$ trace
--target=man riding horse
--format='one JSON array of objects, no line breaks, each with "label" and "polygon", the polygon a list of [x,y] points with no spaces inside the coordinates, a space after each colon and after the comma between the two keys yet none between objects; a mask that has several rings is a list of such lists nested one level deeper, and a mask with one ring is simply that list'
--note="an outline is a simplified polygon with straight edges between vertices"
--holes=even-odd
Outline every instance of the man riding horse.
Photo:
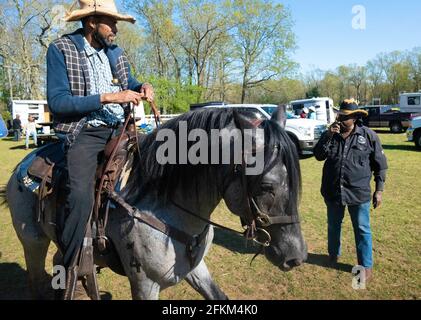
[{"label": "man riding horse", "polygon": [[69,12],[65,20],[69,22],[74,21],[81,21],[83,27],[50,43],[47,55],[47,95],[49,107],[54,116],[54,128],[57,135],[65,141],[65,155],[68,174],[68,183],[69,191],[66,203],[66,218],[59,242],[63,252],[63,263],[67,270],[75,268],[83,241],[87,224],[93,207],[95,187],[95,176],[99,156],[108,142],[122,127],[122,123],[129,110],[130,104],[138,105],[142,98],[152,102],[154,93],[152,86],[146,83],[142,84],[132,77],[127,59],[122,49],[113,44],[116,37],[118,21],[136,22],[132,16],[119,14],[113,0],[79,0],[80,8]]}]

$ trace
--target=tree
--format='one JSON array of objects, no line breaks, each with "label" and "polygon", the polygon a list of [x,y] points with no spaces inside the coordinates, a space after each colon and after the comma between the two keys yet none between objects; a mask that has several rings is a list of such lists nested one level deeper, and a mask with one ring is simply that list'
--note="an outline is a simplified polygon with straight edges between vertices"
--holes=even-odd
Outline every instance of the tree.
[{"label": "tree", "polygon": [[218,46],[226,40],[228,36],[228,31],[231,27],[229,9],[225,10],[227,5],[223,3],[219,6],[214,1],[202,0],[181,0],[180,4],[182,24],[181,29],[182,31],[181,44],[187,55],[189,63],[189,75],[194,76],[197,86],[201,87],[205,85],[206,68],[211,57],[216,53]]},{"label": "tree", "polygon": [[[349,78],[349,83],[353,85],[355,87],[356,91],[356,98],[358,102],[362,101],[361,93],[361,89],[362,85],[366,82],[367,72],[366,68],[363,66],[358,66],[354,64],[355,65],[351,65],[348,67],[349,71],[348,80]],[[365,101],[365,96],[364,99]]]},{"label": "tree", "polygon": [[413,81],[412,90],[417,92],[421,90],[421,47],[417,47],[412,50],[413,51],[408,52],[407,57],[408,64],[410,68],[409,75],[410,75],[410,79]]},{"label": "tree", "polygon": [[234,17],[236,17],[237,21],[232,33],[236,47],[236,55],[242,70],[242,82],[241,103],[245,102],[247,90],[281,75],[286,77],[297,65],[290,60],[290,53],[295,49],[295,37],[292,31],[292,23],[290,14],[286,8],[280,4],[276,4],[262,0],[237,0],[233,2],[234,10]]},{"label": "tree", "polygon": [[56,37],[60,30],[55,22],[57,21],[57,15],[64,11],[53,10],[54,6],[59,1],[53,0],[36,0],[32,1],[12,0],[7,0],[0,4],[1,9],[0,18],[0,55],[3,69],[4,69],[8,79],[8,85],[10,93],[15,97],[30,99],[42,98],[44,96],[45,66],[45,56],[48,45],[52,38]]},{"label": "tree", "polygon": [[382,90],[382,84],[384,80],[385,76],[384,75],[384,71],[380,62],[379,59],[373,59],[368,62],[366,66],[367,70],[368,83],[370,84],[371,88],[371,99],[377,98],[375,99],[377,99],[381,97],[382,93],[381,88]]}]

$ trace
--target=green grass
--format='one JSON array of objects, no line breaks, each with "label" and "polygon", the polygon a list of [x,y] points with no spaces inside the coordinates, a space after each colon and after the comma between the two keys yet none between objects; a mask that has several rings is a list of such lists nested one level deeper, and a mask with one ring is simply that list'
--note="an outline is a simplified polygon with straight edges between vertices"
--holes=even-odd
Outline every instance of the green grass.
[{"label": "green grass", "polygon": [[[355,246],[349,216],[346,217],[343,228],[343,255],[340,271],[326,267],[326,221],[325,206],[320,193],[321,173],[323,164],[312,158],[301,160],[303,180],[303,192],[300,210],[302,219],[302,229],[309,248],[309,262],[289,273],[283,273],[260,255],[250,267],[250,262],[257,248],[245,247],[243,239],[218,230],[215,242],[206,260],[209,268],[216,281],[231,299],[267,299],[271,300],[286,299],[419,299],[421,295],[420,255],[421,247],[421,176],[420,172],[421,152],[416,151],[412,143],[406,142],[405,134],[393,135],[383,131],[380,135],[388,159],[389,169],[383,207],[371,213],[375,264],[374,277],[367,290],[356,291],[351,288],[352,276],[349,271],[356,262]],[[22,248],[13,229],[8,209],[0,207],[0,299],[11,298],[24,298],[28,297],[25,279],[25,265]],[[18,146],[24,145],[4,139],[0,143],[0,186],[5,184],[15,166],[28,152]],[[130,299],[130,291],[127,279],[116,275],[105,269],[99,277],[100,289],[110,294],[113,299]],[[161,299],[202,299],[199,295],[184,282],[161,293]],[[222,202],[211,218],[233,228],[239,228],[239,219],[230,214]],[[52,269],[51,261],[47,265],[48,272]],[[51,247],[49,257],[53,254],[55,248]]]}]

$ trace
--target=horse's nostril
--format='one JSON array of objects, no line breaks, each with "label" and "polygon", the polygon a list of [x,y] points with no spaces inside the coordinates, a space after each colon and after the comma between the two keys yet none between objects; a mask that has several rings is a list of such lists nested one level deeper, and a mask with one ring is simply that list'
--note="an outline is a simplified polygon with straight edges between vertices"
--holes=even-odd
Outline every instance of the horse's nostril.
[{"label": "horse's nostril", "polygon": [[292,268],[300,266],[303,262],[302,260],[298,259],[292,259],[294,260],[290,260],[286,262],[287,265]]}]

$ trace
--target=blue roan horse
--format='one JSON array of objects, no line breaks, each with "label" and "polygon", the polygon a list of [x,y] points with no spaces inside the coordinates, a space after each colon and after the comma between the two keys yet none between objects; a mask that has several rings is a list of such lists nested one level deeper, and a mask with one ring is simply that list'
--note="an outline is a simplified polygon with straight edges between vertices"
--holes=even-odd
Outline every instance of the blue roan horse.
[{"label": "blue roan horse", "polygon": [[[223,164],[158,164],[156,156],[157,150],[164,142],[157,141],[155,132],[140,139],[141,156],[135,154],[127,182],[120,193],[130,205],[170,226],[199,239],[188,255],[185,244],[146,224],[132,218],[118,205],[110,213],[106,233],[113,244],[124,273],[129,279],[133,299],[158,299],[161,290],[175,285],[184,279],[206,299],[227,299],[226,295],[212,279],[204,260],[213,240],[213,228],[205,221],[193,216],[185,211],[192,212],[208,220],[222,198],[232,213],[247,221],[245,214],[249,209],[255,217],[265,215],[265,224],[260,218],[255,221],[261,232],[270,243],[264,249],[265,257],[284,272],[302,264],[307,257],[307,248],[302,236],[298,215],[298,205],[301,180],[299,162],[295,148],[280,124],[273,119],[257,124],[264,132],[264,141],[255,140],[256,149],[264,150],[264,169],[262,174],[257,176],[244,175],[245,165]],[[14,227],[23,246],[31,290],[36,298],[40,298],[42,284],[46,277],[45,268],[45,259],[50,242],[56,239],[54,223],[56,200],[54,193],[46,204],[45,222],[38,223],[36,216],[37,196],[20,186],[15,171],[7,186],[7,200],[12,216]],[[185,114],[166,123],[161,129],[172,129],[177,135],[180,121],[187,122],[188,132],[194,129],[203,129],[210,135],[212,129],[250,129],[256,127],[250,121],[231,110],[202,110]]]}]

